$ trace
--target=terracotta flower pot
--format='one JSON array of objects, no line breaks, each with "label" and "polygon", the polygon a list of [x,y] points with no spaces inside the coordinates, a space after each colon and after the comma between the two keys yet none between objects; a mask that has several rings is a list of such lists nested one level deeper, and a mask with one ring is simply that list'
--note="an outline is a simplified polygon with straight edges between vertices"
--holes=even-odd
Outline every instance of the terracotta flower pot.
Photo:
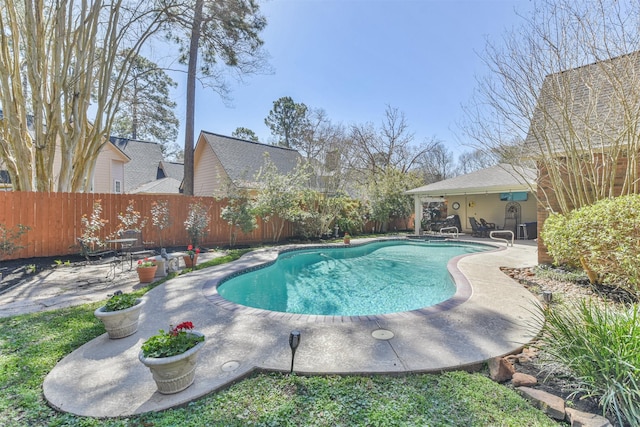
[{"label": "terracotta flower pot", "polygon": [[350,236],[346,235],[344,237],[344,244],[350,244]]},{"label": "terracotta flower pot", "polygon": [[142,283],[148,283],[153,282],[157,269],[157,265],[150,267],[139,267],[137,268],[137,272],[139,277],[139,281]]},{"label": "terracotta flower pot", "polygon": [[183,256],[184,261],[187,268],[193,268],[196,264],[197,266],[198,253],[196,253],[193,257],[193,262],[191,258],[191,257],[187,255]]},{"label": "terracotta flower pot", "polygon": [[[197,359],[197,353],[204,347],[205,341],[202,341],[192,348],[181,354],[170,357],[162,358],[144,357],[142,350],[139,353],[139,360],[150,369],[157,386],[159,394],[170,394],[177,393],[187,388],[194,382]],[[201,332],[193,331],[189,334],[203,336]]]},{"label": "terracotta flower pot", "polygon": [[135,333],[138,328],[138,322],[140,313],[145,303],[143,299],[137,299],[137,304],[134,306],[123,310],[111,311],[104,311],[104,306],[100,307],[94,311],[94,315],[102,321],[108,334],[110,339],[117,339],[126,337]]}]

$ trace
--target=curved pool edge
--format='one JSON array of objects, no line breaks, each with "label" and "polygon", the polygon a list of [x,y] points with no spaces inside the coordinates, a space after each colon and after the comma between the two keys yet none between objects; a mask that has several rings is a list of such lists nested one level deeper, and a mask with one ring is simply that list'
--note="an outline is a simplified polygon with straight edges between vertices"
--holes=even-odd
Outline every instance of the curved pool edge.
[{"label": "curved pool edge", "polygon": [[[485,252],[461,258],[457,264],[460,274],[465,274],[474,290],[468,301],[449,310],[431,314],[411,312],[389,318],[370,319],[366,322],[341,321],[326,322],[256,315],[250,312],[219,309],[204,297],[203,286],[211,274],[221,275],[230,272],[230,264],[199,270],[173,279],[155,288],[146,295],[148,303],[142,313],[138,333],[119,340],[109,340],[105,334],[80,347],[62,359],[45,378],[42,391],[50,405],[64,412],[101,418],[121,417],[180,406],[228,386],[256,371],[289,371],[291,359],[288,337],[292,329],[301,331],[301,343],[297,350],[294,371],[299,374],[394,374],[436,372],[458,369],[471,369],[491,358],[513,353],[535,338],[540,329],[530,327],[535,318],[531,306],[538,300],[522,286],[500,271],[500,267],[518,267],[536,265],[535,247],[519,247]],[[149,371],[136,360],[141,343],[169,323],[184,320],[193,321],[197,329],[208,337],[200,354],[194,385],[175,395],[159,395]],[[375,339],[371,333],[381,329],[392,332],[392,339]],[[234,262],[243,264],[255,257],[243,258]]]},{"label": "curved pool edge", "polygon": [[[353,316],[335,315],[301,314],[275,311],[242,305],[226,299],[217,292],[217,287],[227,280],[241,274],[266,267],[273,264],[281,254],[297,251],[332,248],[356,247],[382,241],[415,241],[415,239],[396,237],[376,238],[353,240],[350,245],[338,244],[291,245],[261,249],[244,255],[249,265],[244,264],[239,268],[218,277],[206,281],[203,286],[203,293],[206,299],[219,308],[233,312],[250,314],[260,316],[316,322],[330,323],[341,322],[367,322],[393,319],[398,317],[402,318],[411,314],[430,315],[451,309],[467,301],[473,293],[473,289],[467,278],[457,267],[458,262],[465,257],[477,255],[484,252],[465,254],[454,257],[447,262],[447,268],[456,288],[454,295],[446,300],[433,305],[412,310],[392,313]],[[506,249],[490,242],[481,242],[453,239],[438,239],[437,242],[465,243],[480,246],[487,246],[499,251]],[[252,254],[256,256],[256,262],[252,263],[250,259]]]}]

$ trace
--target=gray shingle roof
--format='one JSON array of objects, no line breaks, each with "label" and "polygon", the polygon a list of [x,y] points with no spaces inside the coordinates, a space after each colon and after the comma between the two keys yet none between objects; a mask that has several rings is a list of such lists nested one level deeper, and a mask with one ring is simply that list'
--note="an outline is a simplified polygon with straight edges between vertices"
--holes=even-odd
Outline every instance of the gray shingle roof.
[{"label": "gray shingle roof", "polygon": [[264,164],[264,157],[265,153],[269,154],[270,159],[277,168],[280,173],[286,174],[292,171],[296,166],[301,157],[299,153],[295,150],[278,146],[264,144],[216,134],[203,131],[202,135],[217,156],[229,177],[235,182],[253,182],[253,179],[260,169]]},{"label": "gray shingle roof", "polygon": [[525,147],[533,157],[542,153],[576,151],[584,151],[590,148],[607,147],[620,141],[626,136],[634,135],[640,121],[640,93],[637,89],[640,85],[640,51],[549,75],[544,80],[525,142]]},{"label": "gray shingle roof", "polygon": [[140,193],[163,194],[178,194],[181,181],[171,177],[167,177],[149,182],[127,192],[130,193]]},{"label": "gray shingle roof", "polygon": [[466,194],[476,194],[495,193],[517,191],[529,191],[531,186],[535,186],[536,173],[535,169],[515,167],[507,164],[500,164],[494,166],[427,185],[407,191],[406,194],[419,195],[424,195],[432,197],[448,196]]},{"label": "gray shingle roof", "polygon": [[111,137],[111,142],[128,156],[131,160],[124,165],[124,187],[125,193],[129,193],[142,185],[157,180],[158,167],[163,160],[163,156],[160,144],[152,142],[133,140],[125,138]]},{"label": "gray shingle roof", "polygon": [[173,178],[179,181],[182,181],[184,176],[184,164],[176,162],[162,161],[160,167],[164,172],[164,176],[167,177]]}]

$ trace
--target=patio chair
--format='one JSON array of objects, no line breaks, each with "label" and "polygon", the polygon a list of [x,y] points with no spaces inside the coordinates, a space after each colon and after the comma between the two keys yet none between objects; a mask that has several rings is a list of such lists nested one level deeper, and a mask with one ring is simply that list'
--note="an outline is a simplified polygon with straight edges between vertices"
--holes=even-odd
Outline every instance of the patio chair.
[{"label": "patio chair", "polygon": [[469,221],[471,225],[472,229],[472,236],[475,237],[488,237],[489,229],[486,227],[479,224],[475,217],[469,217]]},{"label": "patio chair", "polygon": [[479,220],[481,225],[482,226],[486,228],[488,230],[495,230],[496,228],[496,224],[494,223],[487,222],[484,218],[480,218]]},{"label": "patio chair", "polygon": [[86,262],[94,265],[109,264],[110,268],[106,278],[111,280],[115,279],[117,266],[122,262],[118,257],[116,251],[107,249],[93,250],[90,248],[82,238],[77,238],[81,251],[81,255],[88,261]]}]

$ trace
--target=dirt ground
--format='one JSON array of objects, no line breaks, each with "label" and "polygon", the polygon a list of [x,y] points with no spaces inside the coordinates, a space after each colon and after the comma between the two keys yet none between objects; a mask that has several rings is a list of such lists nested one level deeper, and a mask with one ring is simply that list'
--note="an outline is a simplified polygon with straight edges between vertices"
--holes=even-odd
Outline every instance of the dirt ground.
[{"label": "dirt ground", "polygon": [[2,279],[0,282],[0,293],[7,291],[16,285],[28,279],[38,272],[47,271],[66,264],[78,265],[87,261],[79,255],[69,255],[59,257],[47,257],[0,261],[0,272],[2,275]]}]

